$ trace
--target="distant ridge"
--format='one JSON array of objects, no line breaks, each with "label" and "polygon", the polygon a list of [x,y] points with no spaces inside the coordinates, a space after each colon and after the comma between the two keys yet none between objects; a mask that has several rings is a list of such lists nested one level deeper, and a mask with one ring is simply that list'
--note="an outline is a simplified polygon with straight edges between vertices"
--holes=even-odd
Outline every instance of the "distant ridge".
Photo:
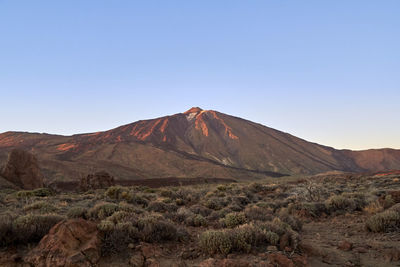
[{"label": "distant ridge", "polygon": [[37,156],[47,180],[77,180],[82,173],[105,169],[120,180],[132,180],[169,177],[196,178],[227,178],[236,179],[259,178],[269,176],[278,177],[288,174],[314,174],[331,171],[361,172],[400,169],[400,150],[388,149],[380,149],[360,151],[340,150],[306,141],[286,133],[246,120],[211,110],[204,110],[198,107],[194,107],[182,113],[149,120],[142,120],[107,131],[69,136],[16,132],[7,132],[0,135],[0,161],[4,162],[9,151],[14,148],[20,148],[29,151]]}]

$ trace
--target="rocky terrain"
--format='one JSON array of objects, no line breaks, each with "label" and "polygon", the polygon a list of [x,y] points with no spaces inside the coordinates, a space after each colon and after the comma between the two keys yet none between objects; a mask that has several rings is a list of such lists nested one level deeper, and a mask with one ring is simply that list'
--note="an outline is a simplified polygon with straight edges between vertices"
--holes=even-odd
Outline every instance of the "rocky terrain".
[{"label": "rocky terrain", "polygon": [[6,164],[9,151],[16,148],[28,151],[38,158],[47,183],[56,182],[78,181],[80,177],[98,171],[105,170],[117,179],[125,181],[158,178],[224,178],[244,180],[298,174],[315,174],[334,170],[341,171],[358,172],[400,169],[400,150],[384,149],[361,151],[339,150],[309,142],[280,131],[246,120],[211,110],[203,110],[199,108],[192,108],[185,112],[154,119],[135,122],[108,131],[68,136],[32,133],[10,132],[0,134],[0,163]]},{"label": "rocky terrain", "polygon": [[333,172],[314,176],[299,176],[263,179],[257,182],[242,182],[216,185],[208,184],[184,186],[170,186],[154,188],[143,186],[113,186],[81,192],[56,193],[46,188],[26,190],[3,189],[0,193],[0,266],[7,266],[400,266],[400,171],[358,174]]},{"label": "rocky terrain", "polygon": [[141,121],[104,132],[70,136],[8,132],[0,135],[0,160],[3,166],[0,170],[0,266],[203,266],[400,266],[400,170],[400,154],[398,150],[385,149],[362,151],[338,150],[312,143],[258,124],[217,112],[192,108],[186,112],[153,120]]}]

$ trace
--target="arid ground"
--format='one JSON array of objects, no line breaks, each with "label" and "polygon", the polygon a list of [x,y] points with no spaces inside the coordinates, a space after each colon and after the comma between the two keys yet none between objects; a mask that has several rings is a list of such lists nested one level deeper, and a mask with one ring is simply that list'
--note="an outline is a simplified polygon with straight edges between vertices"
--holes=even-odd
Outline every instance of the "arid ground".
[{"label": "arid ground", "polygon": [[322,175],[273,178],[260,180],[256,182],[168,186],[153,188],[145,186],[112,186],[106,189],[90,190],[86,192],[54,192],[46,188],[20,191],[9,189],[1,191],[0,204],[0,239],[1,245],[0,266],[400,266],[400,173],[394,172],[373,174],[328,173]]}]

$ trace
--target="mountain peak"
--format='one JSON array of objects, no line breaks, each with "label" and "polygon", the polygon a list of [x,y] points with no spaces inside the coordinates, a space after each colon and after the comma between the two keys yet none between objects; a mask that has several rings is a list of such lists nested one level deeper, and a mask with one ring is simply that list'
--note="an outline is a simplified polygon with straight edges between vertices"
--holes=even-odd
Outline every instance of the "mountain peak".
[{"label": "mountain peak", "polygon": [[187,114],[194,113],[198,113],[204,110],[200,109],[202,108],[197,107],[193,107],[191,108],[185,112],[183,113],[187,115]]}]

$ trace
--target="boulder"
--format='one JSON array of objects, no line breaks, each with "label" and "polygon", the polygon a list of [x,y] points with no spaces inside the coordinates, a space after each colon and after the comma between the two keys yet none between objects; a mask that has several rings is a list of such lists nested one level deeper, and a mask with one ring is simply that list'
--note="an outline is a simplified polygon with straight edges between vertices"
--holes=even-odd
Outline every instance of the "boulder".
[{"label": "boulder", "polygon": [[25,261],[35,266],[42,267],[48,267],[63,266],[67,267],[78,266],[92,266],[96,264],[100,258],[101,254],[101,239],[95,223],[80,218],[60,222],[53,227],[46,236],[44,236],[38,245],[29,253],[25,259]]},{"label": "boulder", "polygon": [[97,172],[93,174],[90,174],[85,177],[81,177],[79,187],[81,191],[86,191],[94,189],[100,189],[107,188],[111,186],[115,185],[114,177],[112,176],[108,173],[104,171],[100,171],[102,172]]},{"label": "boulder", "polygon": [[338,247],[338,249],[345,251],[349,251],[352,250],[353,246],[353,244],[345,240],[341,240],[343,241],[339,242]]},{"label": "boulder", "polygon": [[208,259],[203,261],[197,266],[202,267],[247,267],[252,266],[251,264],[244,259],[218,259],[210,258]]},{"label": "boulder", "polygon": [[292,260],[290,259],[286,256],[282,254],[278,253],[272,253],[274,254],[269,254],[268,257],[269,261],[274,265],[272,266],[278,266],[293,267],[295,266]]},{"label": "boulder", "polygon": [[6,164],[1,173],[4,178],[17,186],[21,188],[29,190],[37,188],[43,187],[43,177],[40,170],[36,157],[30,153],[23,150],[17,149],[13,149],[10,153]]}]

